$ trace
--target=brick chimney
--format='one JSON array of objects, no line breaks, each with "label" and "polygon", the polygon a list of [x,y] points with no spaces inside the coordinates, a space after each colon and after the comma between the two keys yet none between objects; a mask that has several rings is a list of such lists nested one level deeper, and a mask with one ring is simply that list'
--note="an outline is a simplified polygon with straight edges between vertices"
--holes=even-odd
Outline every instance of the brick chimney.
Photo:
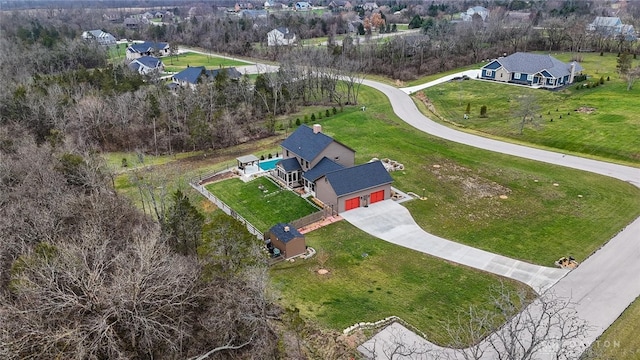
[{"label": "brick chimney", "polygon": [[314,134],[321,133],[322,131],[322,126],[319,124],[314,124],[313,126],[313,130]]}]

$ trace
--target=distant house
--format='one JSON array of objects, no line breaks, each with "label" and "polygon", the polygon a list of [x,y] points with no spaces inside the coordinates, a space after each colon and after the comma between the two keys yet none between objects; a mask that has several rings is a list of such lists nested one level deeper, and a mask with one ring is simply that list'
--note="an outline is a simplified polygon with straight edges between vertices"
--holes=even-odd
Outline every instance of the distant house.
[{"label": "distant house", "polygon": [[188,87],[194,90],[197,84],[213,81],[223,70],[231,80],[239,80],[243,75],[234,67],[226,68],[222,69],[208,70],[203,66],[197,67],[189,67],[172,76],[172,83],[176,84],[181,87]]},{"label": "distant house", "polygon": [[279,250],[286,260],[287,259],[304,254],[306,251],[305,237],[294,227],[288,224],[280,223],[272,227],[269,232],[269,238],[271,245]]},{"label": "distant house", "polygon": [[363,4],[362,8],[366,11],[372,11],[376,9],[378,9],[378,7],[377,3],[373,2],[367,2]]},{"label": "distant house", "polygon": [[89,41],[95,41],[101,45],[111,45],[116,44],[116,39],[113,35],[102,30],[92,30],[88,31],[85,31],[81,34],[83,39]]},{"label": "distant house", "polygon": [[298,11],[308,11],[312,9],[312,7],[310,3],[308,2],[296,2],[295,5],[295,10]]},{"label": "distant house", "polygon": [[294,44],[296,40],[296,35],[287,28],[283,27],[279,27],[268,32],[267,35],[267,46],[285,46]]},{"label": "distant house", "polygon": [[508,11],[505,16],[505,20],[512,23],[521,22],[525,22],[527,23],[531,21],[535,18],[535,13],[533,12],[517,11]]},{"label": "distant house", "polygon": [[467,9],[467,11],[461,13],[461,17],[462,21],[472,21],[474,15],[478,15],[483,20],[481,21],[486,21],[486,19],[489,15],[489,10],[481,6],[475,6]]},{"label": "distant house", "polygon": [[594,21],[587,26],[587,30],[607,37],[614,37],[623,36],[627,40],[633,41],[637,39],[633,25],[627,24],[623,24],[619,17],[603,17],[597,16]]},{"label": "distant house", "polygon": [[333,212],[341,212],[362,206],[367,206],[376,202],[389,199],[391,195],[390,187],[393,180],[381,162],[377,161],[359,165],[355,165],[355,151],[322,132],[322,126],[317,124],[311,128],[305,125],[300,126],[286,139],[281,143],[283,158],[276,165],[273,176],[286,186],[292,188],[299,188],[314,196]]},{"label": "distant house", "polygon": [[481,68],[481,73],[480,78],[490,80],[527,85],[534,87],[553,89],[558,88],[573,83],[575,75],[582,71],[582,67],[576,62],[564,63],[549,55],[534,54],[518,52],[506,57],[501,57],[492,61]]},{"label": "distant house", "polygon": [[142,75],[148,75],[162,72],[164,69],[164,65],[160,59],[150,56],[144,56],[134,60],[129,63],[128,67]]},{"label": "distant house", "polygon": [[168,43],[160,42],[145,42],[141,43],[136,43],[132,44],[127,48],[126,53],[126,59],[131,60],[136,59],[145,56],[149,56],[153,55],[162,56],[169,55],[170,51]]},{"label": "distant house", "polygon": [[330,10],[335,11],[349,11],[353,10],[353,6],[350,1],[344,0],[332,0],[327,6]]},{"label": "distant house", "polygon": [[127,17],[129,18],[125,18],[123,23],[126,29],[136,29],[140,26],[141,22],[139,19],[132,17]]}]

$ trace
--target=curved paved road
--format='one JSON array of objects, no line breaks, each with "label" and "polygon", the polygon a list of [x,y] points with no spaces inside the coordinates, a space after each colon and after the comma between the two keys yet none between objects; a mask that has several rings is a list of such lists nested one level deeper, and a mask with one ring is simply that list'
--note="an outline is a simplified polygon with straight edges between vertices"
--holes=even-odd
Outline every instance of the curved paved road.
[{"label": "curved paved road", "polygon": [[[575,309],[579,317],[587,321],[590,326],[589,331],[580,341],[579,347],[584,350],[600,336],[605,329],[609,327],[634,299],[640,295],[640,260],[640,217],[619,233],[604,246],[581,264],[579,268],[571,272],[552,287],[552,291],[559,296],[569,299],[576,303]],[[421,131],[452,141],[487,150],[605,175],[628,182],[640,188],[640,169],[630,167],[502,142],[458,131],[436,123],[420,113],[413,101],[407,94],[418,89],[418,87],[404,90],[365,79],[364,84],[379,90],[388,97],[397,116]],[[384,338],[374,340],[382,340],[377,344],[382,345]]]}]

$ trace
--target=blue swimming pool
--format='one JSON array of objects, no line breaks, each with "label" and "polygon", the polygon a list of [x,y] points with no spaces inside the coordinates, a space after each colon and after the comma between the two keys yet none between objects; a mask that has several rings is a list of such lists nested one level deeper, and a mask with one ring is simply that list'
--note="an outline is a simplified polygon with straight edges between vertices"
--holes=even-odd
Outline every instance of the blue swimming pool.
[{"label": "blue swimming pool", "polygon": [[275,158],[271,159],[265,160],[259,162],[259,168],[265,171],[273,169],[276,167],[276,163],[282,159],[280,158]]}]

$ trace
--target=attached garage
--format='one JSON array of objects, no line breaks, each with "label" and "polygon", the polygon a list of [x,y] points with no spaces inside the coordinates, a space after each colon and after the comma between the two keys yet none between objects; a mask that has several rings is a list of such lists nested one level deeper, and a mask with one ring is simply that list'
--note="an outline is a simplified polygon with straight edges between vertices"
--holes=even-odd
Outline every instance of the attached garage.
[{"label": "attached garage", "polygon": [[339,213],[361,207],[365,207],[371,204],[382,201],[389,198],[391,193],[391,184],[393,180],[383,165],[380,161],[372,162],[329,172],[315,182],[316,186],[316,196],[320,200],[328,207]]},{"label": "attached garage", "polygon": [[370,196],[370,204],[371,204],[384,200],[384,198],[385,192],[384,189],[377,191],[371,193]]},{"label": "attached garage", "polygon": [[345,211],[360,207],[360,197],[356,197],[352,198],[345,200]]}]

